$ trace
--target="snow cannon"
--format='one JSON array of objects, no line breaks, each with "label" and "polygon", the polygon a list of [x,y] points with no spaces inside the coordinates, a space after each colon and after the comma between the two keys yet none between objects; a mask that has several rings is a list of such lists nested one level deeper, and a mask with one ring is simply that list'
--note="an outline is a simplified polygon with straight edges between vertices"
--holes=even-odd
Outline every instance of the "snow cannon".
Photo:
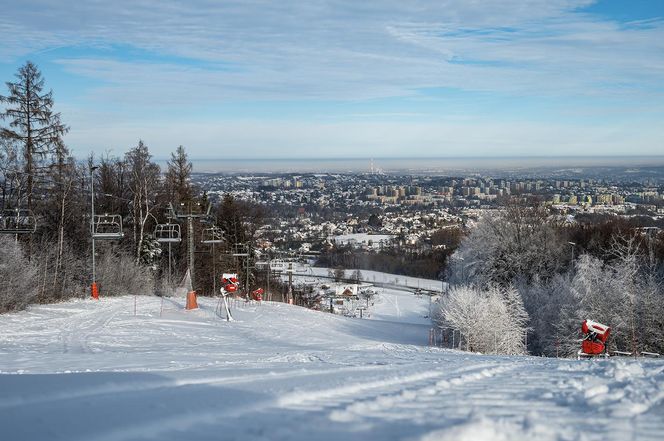
[{"label": "snow cannon", "polygon": [[259,302],[262,301],[262,296],[264,292],[263,288],[259,288],[251,292],[251,295],[252,299]]},{"label": "snow cannon", "polygon": [[223,285],[224,292],[225,291],[229,293],[236,292],[237,290],[237,285],[229,282],[228,282]]},{"label": "snow cannon", "polygon": [[223,292],[228,293],[233,293],[237,291],[239,283],[236,277],[226,276],[228,277],[222,277],[221,281],[222,283],[222,288]]},{"label": "snow cannon", "polygon": [[239,289],[239,281],[237,277],[237,274],[233,273],[224,273],[221,278],[221,284],[222,286],[221,291],[224,296],[231,293],[236,293]]},{"label": "snow cannon", "polygon": [[598,355],[605,351],[606,347],[606,342],[610,334],[611,329],[610,327],[591,320],[584,320],[581,328],[584,335],[581,352],[585,355]]}]

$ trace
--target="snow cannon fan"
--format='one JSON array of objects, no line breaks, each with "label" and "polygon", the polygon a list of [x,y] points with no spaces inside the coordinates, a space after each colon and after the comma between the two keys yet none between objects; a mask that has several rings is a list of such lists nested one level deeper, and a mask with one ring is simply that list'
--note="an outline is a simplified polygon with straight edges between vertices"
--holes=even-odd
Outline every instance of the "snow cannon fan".
[{"label": "snow cannon fan", "polygon": [[588,355],[593,356],[602,354],[606,348],[606,342],[610,334],[611,329],[609,326],[598,323],[591,320],[584,320],[581,327],[584,334],[584,338],[582,344],[581,355]]}]

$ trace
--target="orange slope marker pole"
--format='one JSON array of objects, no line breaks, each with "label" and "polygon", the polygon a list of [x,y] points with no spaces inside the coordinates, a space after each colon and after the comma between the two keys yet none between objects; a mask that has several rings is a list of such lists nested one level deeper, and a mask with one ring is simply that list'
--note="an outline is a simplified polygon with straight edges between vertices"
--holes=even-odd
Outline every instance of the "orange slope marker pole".
[{"label": "orange slope marker pole", "polygon": [[189,310],[198,309],[197,299],[196,292],[194,291],[189,291],[187,295],[186,302],[186,308],[184,309]]}]

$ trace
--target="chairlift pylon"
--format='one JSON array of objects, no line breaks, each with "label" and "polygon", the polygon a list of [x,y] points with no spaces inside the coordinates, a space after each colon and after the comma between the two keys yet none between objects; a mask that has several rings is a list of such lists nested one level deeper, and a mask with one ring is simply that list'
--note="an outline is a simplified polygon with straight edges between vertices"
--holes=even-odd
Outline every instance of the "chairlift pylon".
[{"label": "chairlift pylon", "polygon": [[36,230],[36,219],[30,210],[22,209],[5,209],[0,216],[0,234],[33,234]]},{"label": "chairlift pylon", "polygon": [[105,214],[101,215],[95,215],[93,222],[93,231],[92,235],[95,240],[118,240],[123,238],[124,234],[122,226],[122,216],[115,214]]},{"label": "chairlift pylon", "polygon": [[167,224],[157,224],[155,227],[154,236],[158,243],[177,243],[181,242],[181,230],[179,224],[165,223]]}]

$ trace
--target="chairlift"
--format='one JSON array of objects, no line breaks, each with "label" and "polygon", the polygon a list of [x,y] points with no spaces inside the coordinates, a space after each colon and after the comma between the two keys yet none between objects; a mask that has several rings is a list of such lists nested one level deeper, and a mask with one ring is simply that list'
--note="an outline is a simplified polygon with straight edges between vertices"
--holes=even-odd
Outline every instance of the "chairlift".
[{"label": "chairlift", "polygon": [[0,216],[0,233],[7,234],[33,234],[36,230],[36,219],[30,210],[20,209],[5,209]]},{"label": "chairlift", "polygon": [[270,270],[273,272],[280,272],[285,271],[286,267],[286,265],[284,261],[280,259],[276,260],[272,260],[269,265],[270,265]]},{"label": "chairlift", "polygon": [[307,286],[313,286],[317,284],[318,282],[318,280],[314,278],[305,278],[303,283]]},{"label": "chairlift", "polygon": [[92,235],[94,239],[101,240],[113,240],[122,239],[124,236],[122,225],[122,216],[115,214],[105,214],[101,215],[94,215],[93,230]]},{"label": "chairlift", "polygon": [[220,227],[214,226],[213,227],[204,229],[202,234],[202,238],[201,243],[208,244],[217,244],[225,242],[223,230]]},{"label": "chairlift", "polygon": [[263,270],[267,269],[269,262],[265,260],[259,260],[254,263],[254,266],[258,269]]},{"label": "chairlift", "polygon": [[164,243],[177,243],[181,241],[181,230],[179,224],[174,224],[168,223],[166,224],[157,224],[154,232],[154,236],[157,242]]},{"label": "chairlift", "polygon": [[298,265],[294,265],[294,267],[295,273],[300,274],[308,274],[309,272],[309,268],[307,265],[303,264],[296,264]]}]

